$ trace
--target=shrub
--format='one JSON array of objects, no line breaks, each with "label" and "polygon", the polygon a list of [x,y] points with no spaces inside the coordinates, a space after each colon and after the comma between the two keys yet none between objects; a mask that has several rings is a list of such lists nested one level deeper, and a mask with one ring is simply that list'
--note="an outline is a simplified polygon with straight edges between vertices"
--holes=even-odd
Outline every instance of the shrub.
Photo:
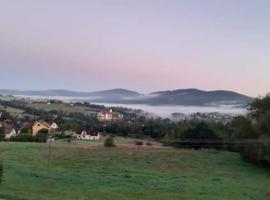
[{"label": "shrub", "polygon": [[36,142],[45,143],[47,142],[48,134],[49,133],[44,133],[46,132],[42,133],[38,133],[35,137],[36,137]]},{"label": "shrub", "polygon": [[112,136],[108,136],[105,138],[104,145],[106,147],[114,147],[115,146],[113,137]]},{"label": "shrub", "polygon": [[57,139],[71,139],[72,137],[72,135],[67,135],[63,132],[59,133],[54,134],[54,138]]},{"label": "shrub", "polygon": [[23,142],[31,142],[46,143],[47,139],[47,134],[45,133],[39,133],[38,135],[34,136],[27,134],[20,134],[15,137],[10,138],[10,141]]},{"label": "shrub", "polygon": [[138,141],[140,140],[136,141],[135,140],[135,144],[139,146],[143,145],[143,141]]},{"label": "shrub", "polygon": [[20,133],[25,134],[32,132],[31,131],[31,129],[27,127],[23,127],[20,131]]},{"label": "shrub", "polygon": [[20,134],[15,137],[11,137],[10,140],[10,141],[23,142],[35,142],[35,137],[28,134]]}]

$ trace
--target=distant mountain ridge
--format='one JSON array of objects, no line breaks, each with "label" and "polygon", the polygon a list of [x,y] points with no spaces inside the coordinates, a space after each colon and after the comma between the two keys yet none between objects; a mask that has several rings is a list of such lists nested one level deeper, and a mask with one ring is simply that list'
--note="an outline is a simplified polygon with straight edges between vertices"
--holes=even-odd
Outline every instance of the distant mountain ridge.
[{"label": "distant mountain ridge", "polygon": [[58,89],[48,90],[37,91],[33,90],[14,90],[0,89],[0,94],[3,95],[13,95],[32,96],[45,96],[43,97],[50,96],[54,96],[73,97],[88,97],[100,95],[108,96],[112,95],[113,96],[123,97],[132,96],[136,96],[140,95],[140,94],[134,91],[123,89],[114,89],[101,91],[93,92],[79,92],[75,91]]},{"label": "distant mountain ridge", "polygon": [[162,91],[153,93],[151,94],[158,95],[157,97],[151,100],[152,104],[165,104],[169,105],[174,104],[179,105],[195,105],[199,106],[204,105],[221,105],[219,104],[226,105],[246,105],[254,99],[250,97],[245,95],[244,95],[231,91],[220,90],[212,91],[206,91],[195,89],[179,89],[181,90],[166,91]]},{"label": "distant mountain ridge", "polygon": [[171,90],[154,92],[149,94],[141,94],[135,91],[124,89],[114,89],[101,91],[91,92],[79,92],[67,90],[52,90],[36,91],[30,90],[26,91],[12,90],[0,89],[0,94],[5,95],[30,96],[29,97],[37,96],[46,98],[47,97],[67,97],[72,98],[78,100],[81,98],[90,102],[97,103],[112,103],[135,104],[162,105],[174,105],[197,106],[226,105],[232,105],[245,106],[254,99],[250,97],[231,91],[221,90],[211,91],[207,91],[196,89],[187,89]]}]

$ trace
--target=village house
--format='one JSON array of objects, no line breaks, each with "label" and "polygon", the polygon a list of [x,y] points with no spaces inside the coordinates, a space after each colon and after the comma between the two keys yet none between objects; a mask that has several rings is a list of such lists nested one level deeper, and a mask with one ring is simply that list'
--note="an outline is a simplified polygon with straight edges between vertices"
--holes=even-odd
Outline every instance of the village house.
[{"label": "village house", "polygon": [[37,135],[38,132],[43,129],[47,130],[49,134],[51,131],[51,125],[44,121],[39,120],[41,121],[36,121],[32,127],[32,134],[33,136]]},{"label": "village house", "polygon": [[110,110],[106,111],[102,111],[98,113],[98,117],[97,115],[99,121],[112,121],[113,117],[113,113],[111,108]]},{"label": "village house", "polygon": [[57,124],[54,122],[50,124],[52,129],[56,130],[57,129],[59,128]]},{"label": "village house", "polygon": [[5,120],[5,121],[1,123],[0,127],[3,127],[5,138],[6,139],[11,139],[9,138],[14,137],[16,136],[20,133],[19,129],[15,129],[11,121],[9,120]]},{"label": "village house", "polygon": [[76,132],[76,134],[72,135],[77,138],[75,139],[84,140],[99,140],[100,138],[100,134],[98,130],[91,129],[89,130],[80,130]]},{"label": "village house", "polygon": [[110,110],[107,110],[99,112],[97,117],[99,121],[109,121],[122,120],[124,116],[122,116],[124,115],[116,112],[113,112],[111,108]]},{"label": "village house", "polygon": [[17,131],[13,126],[8,126],[4,127],[4,129],[5,139],[9,139],[13,137],[15,137],[20,133],[18,129]]},{"label": "village house", "polygon": [[44,129],[48,131],[48,133],[52,133],[53,132],[57,129],[58,129],[58,125],[55,123],[54,122],[50,124],[44,121],[40,120],[41,121],[36,121],[32,127],[32,135],[35,136],[40,130]]}]

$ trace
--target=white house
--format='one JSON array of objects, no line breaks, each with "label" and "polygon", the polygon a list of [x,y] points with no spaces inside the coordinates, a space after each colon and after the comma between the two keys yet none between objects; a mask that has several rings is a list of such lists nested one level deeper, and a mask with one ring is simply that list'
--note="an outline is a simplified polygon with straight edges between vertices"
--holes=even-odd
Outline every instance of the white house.
[{"label": "white house", "polygon": [[5,139],[11,139],[9,138],[14,137],[18,135],[19,134],[19,130],[18,132],[12,127],[7,127],[4,129],[5,135]]},{"label": "white house", "polygon": [[80,140],[99,140],[100,138],[100,133],[96,130],[91,129],[89,130],[81,130],[76,132],[78,133],[74,134],[74,138],[75,137]]},{"label": "white house", "polygon": [[58,129],[59,128],[57,124],[54,122],[51,124],[51,128],[54,129]]},{"label": "white house", "polygon": [[113,117],[113,114],[112,109],[111,109],[107,111],[103,111],[98,113],[98,117],[99,121],[112,121]]}]

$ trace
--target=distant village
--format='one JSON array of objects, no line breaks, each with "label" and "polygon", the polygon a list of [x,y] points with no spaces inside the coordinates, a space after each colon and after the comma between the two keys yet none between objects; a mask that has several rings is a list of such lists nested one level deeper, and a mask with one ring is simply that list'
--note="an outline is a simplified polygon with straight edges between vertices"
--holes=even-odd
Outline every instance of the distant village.
[{"label": "distant village", "polygon": [[236,115],[230,114],[220,113],[216,112],[204,113],[196,112],[198,113],[193,113],[188,115],[183,113],[172,113],[172,120],[177,121],[182,121],[186,120],[191,121],[201,121],[208,122],[221,123],[226,124],[232,121]]},{"label": "distant village", "polygon": [[[210,113],[195,113],[188,115],[181,113],[172,113],[171,118],[169,119],[163,119],[140,110],[136,110],[118,107],[109,108],[99,105],[93,105],[89,103],[67,102],[56,100],[43,100],[21,99],[12,99],[14,97],[8,97],[12,100],[0,100],[0,127],[3,133],[5,140],[14,140],[15,138],[18,140],[32,140],[39,141],[39,137],[43,134],[54,136],[68,137],[79,140],[99,140],[101,135],[107,130],[112,133],[119,133],[122,135],[126,135],[131,133],[131,135],[146,134],[146,124],[148,124],[151,129],[151,120],[156,120],[159,124],[163,120],[170,123],[185,121],[209,122],[226,124],[231,122],[235,116],[231,115],[214,112]],[[151,132],[154,130],[147,130]]]},{"label": "distant village", "polygon": [[[53,121],[47,122],[43,120],[38,120],[33,123],[28,117],[28,120],[24,118],[23,122],[20,122],[20,126],[18,123],[14,123],[11,119],[6,119],[0,122],[0,128],[2,128],[4,136],[5,139],[8,140],[17,136],[21,134],[26,134],[26,131],[29,135],[29,129],[32,136],[36,136],[40,133],[47,133],[48,135],[52,135],[58,132],[59,127],[57,123]],[[80,140],[99,140],[100,138],[100,131],[94,128],[81,128],[72,134],[73,139],[74,138]],[[106,109],[98,113],[96,117],[99,122],[111,122],[124,119],[123,118],[123,114],[117,113],[118,112],[113,112],[112,109]],[[0,117],[1,117],[5,114],[2,112],[0,112]],[[22,114],[18,117],[22,118]],[[57,116],[53,117],[57,118]]]}]

